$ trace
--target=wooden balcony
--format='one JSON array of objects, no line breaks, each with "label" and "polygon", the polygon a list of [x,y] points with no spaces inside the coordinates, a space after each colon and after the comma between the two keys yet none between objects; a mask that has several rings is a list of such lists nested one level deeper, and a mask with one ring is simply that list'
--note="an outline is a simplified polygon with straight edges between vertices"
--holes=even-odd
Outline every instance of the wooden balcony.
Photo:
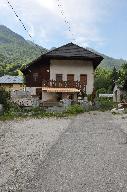
[{"label": "wooden balcony", "polygon": [[75,88],[84,92],[86,92],[86,86],[85,82],[77,81],[63,81],[49,80],[43,80],[42,83],[42,87],[55,88]]}]

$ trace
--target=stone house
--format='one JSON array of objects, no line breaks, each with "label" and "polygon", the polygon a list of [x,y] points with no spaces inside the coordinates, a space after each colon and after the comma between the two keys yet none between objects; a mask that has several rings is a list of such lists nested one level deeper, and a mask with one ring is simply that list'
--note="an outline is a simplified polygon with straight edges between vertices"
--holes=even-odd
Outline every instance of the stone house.
[{"label": "stone house", "polygon": [[22,71],[25,77],[26,85],[26,90],[31,92],[31,95],[38,95],[42,101],[57,101],[62,99],[68,97],[74,100],[76,100],[79,93],[83,93],[90,94],[93,92],[94,86],[94,73],[96,68],[100,63],[103,59],[103,57],[97,54],[79,46],[72,43],[69,43],[46,53],[42,55],[38,58],[25,67]]}]

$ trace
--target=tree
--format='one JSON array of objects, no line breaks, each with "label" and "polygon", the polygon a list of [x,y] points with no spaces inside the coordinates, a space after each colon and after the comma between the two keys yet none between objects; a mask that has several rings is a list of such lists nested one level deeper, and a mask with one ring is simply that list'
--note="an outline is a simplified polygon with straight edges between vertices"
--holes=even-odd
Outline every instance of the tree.
[{"label": "tree", "polygon": [[118,77],[118,72],[115,67],[114,67],[111,73],[111,77],[112,87],[112,91],[114,89],[115,85],[116,81],[117,83]]},{"label": "tree", "polygon": [[111,77],[112,71],[104,68],[97,68],[96,72],[95,73],[95,83],[94,85],[96,90],[104,88],[108,94],[109,93],[112,91],[112,81]]},{"label": "tree", "polygon": [[117,84],[119,84],[122,88],[123,86],[123,90],[127,91],[127,63],[124,63],[121,67],[118,74],[119,74],[119,79],[118,77]]}]

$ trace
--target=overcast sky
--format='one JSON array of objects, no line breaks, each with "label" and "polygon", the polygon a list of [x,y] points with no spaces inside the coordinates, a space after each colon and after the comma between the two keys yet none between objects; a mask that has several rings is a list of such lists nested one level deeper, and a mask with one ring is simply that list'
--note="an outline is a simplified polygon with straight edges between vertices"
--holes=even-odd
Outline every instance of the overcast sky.
[{"label": "overcast sky", "polygon": [[[14,0],[10,0],[11,3],[29,31],[33,38],[35,42],[44,47],[49,49],[52,47],[57,47],[61,45],[65,44],[69,42],[73,42],[81,46],[88,47],[95,49],[100,52],[112,57],[119,58],[123,58],[127,59],[127,0]],[[5,25],[17,33],[21,35],[26,39],[30,39],[28,35],[23,28],[8,5],[7,0],[0,0],[0,24]],[[64,21],[66,16],[66,21],[70,23],[71,30],[72,32],[69,31],[68,26]],[[58,1],[60,1],[62,5],[62,9],[58,5]],[[61,9],[64,10],[64,17],[61,13]]]}]

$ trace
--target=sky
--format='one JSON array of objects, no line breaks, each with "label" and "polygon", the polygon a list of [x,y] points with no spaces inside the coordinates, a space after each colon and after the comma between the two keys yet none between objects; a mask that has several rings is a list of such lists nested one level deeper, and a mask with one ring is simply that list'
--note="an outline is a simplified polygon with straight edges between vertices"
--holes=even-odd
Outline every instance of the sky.
[{"label": "sky", "polygon": [[[10,2],[19,16],[22,20],[28,31],[31,35],[34,42],[48,49],[72,42],[84,47],[89,47],[94,49],[109,56],[116,58],[122,58],[127,59],[127,0],[20,0],[10,0]],[[27,32],[25,31],[7,3],[7,0],[0,0],[0,25],[4,25],[8,27],[15,32],[19,34],[25,38],[31,40],[29,37]],[[57,6],[60,4],[62,6]]]}]

